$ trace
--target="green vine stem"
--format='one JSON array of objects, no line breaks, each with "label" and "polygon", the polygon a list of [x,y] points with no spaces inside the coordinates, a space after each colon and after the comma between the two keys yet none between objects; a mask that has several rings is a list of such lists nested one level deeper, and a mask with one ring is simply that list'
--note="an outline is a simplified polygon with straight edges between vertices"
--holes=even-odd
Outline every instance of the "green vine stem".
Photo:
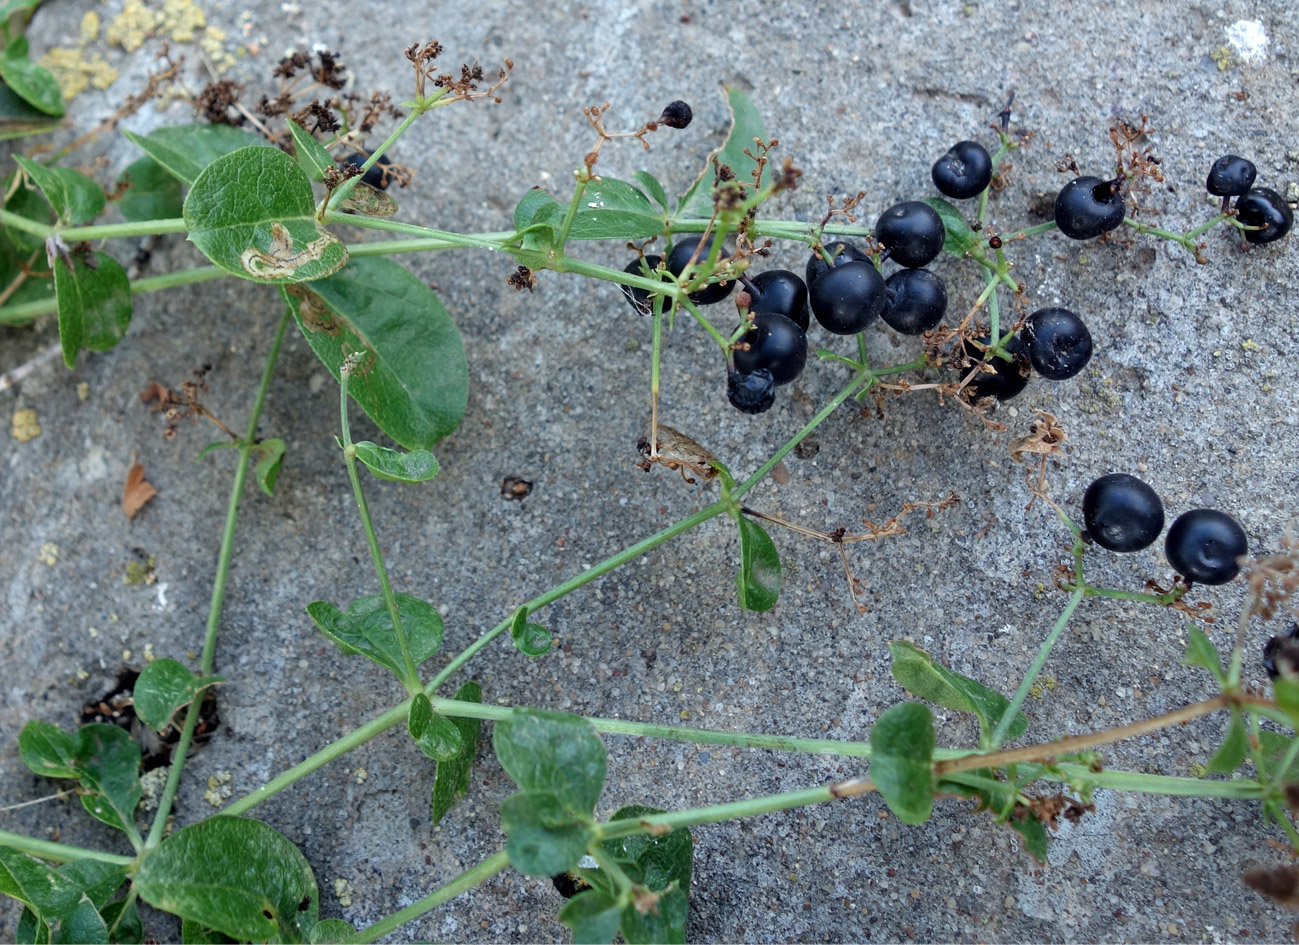
[{"label": "green vine stem", "polygon": [[[269,351],[244,437],[240,443],[237,464],[230,495],[211,596],[200,663],[200,675],[210,675],[213,669],[217,634],[231,559],[233,554],[238,512],[256,439],[257,429],[290,317],[287,307],[280,320]],[[145,845],[145,851],[155,848],[160,841],[179,785],[180,776],[199,717],[202,699],[198,697],[190,702],[180,737],[172,751],[172,763]]]},{"label": "green vine stem", "polygon": [[77,846],[33,838],[0,829],[0,846],[18,850],[48,860],[60,863],[86,859],[129,867],[136,863],[136,858],[93,850]]}]

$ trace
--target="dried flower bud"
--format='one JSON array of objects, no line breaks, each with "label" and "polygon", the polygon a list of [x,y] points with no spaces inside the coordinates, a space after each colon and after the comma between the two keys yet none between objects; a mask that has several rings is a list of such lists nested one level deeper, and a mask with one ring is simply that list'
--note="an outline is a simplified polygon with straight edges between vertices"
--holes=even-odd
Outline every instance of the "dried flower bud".
[{"label": "dried flower bud", "polygon": [[678,100],[670,103],[664,108],[658,121],[662,124],[675,129],[684,129],[689,125],[693,117],[692,109],[686,102]]}]

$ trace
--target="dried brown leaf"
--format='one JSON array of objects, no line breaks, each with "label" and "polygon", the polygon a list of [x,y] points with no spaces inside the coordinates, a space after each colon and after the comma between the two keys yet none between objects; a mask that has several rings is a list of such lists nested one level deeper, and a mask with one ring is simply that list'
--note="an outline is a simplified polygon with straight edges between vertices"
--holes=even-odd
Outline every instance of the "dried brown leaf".
[{"label": "dried brown leaf", "polygon": [[122,497],[123,510],[128,519],[132,519],[137,512],[158,493],[155,487],[146,480],[143,464],[135,461],[128,471]]}]

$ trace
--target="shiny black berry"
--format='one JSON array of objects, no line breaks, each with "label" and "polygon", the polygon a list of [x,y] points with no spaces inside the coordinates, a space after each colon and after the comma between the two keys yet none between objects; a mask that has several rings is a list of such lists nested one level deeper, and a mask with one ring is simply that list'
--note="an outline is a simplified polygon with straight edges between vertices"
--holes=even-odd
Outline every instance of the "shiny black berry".
[{"label": "shiny black berry", "polygon": [[[641,315],[649,315],[653,313],[653,300],[649,291],[643,288],[621,285],[622,291],[634,309]],[[624,272],[631,274],[644,276],[646,268],[651,271],[659,266],[662,258],[658,255],[645,255],[643,268],[641,259],[634,259],[624,268]],[[671,308],[670,300],[665,299],[661,306],[665,311]]]},{"label": "shiny black berry", "polygon": [[775,385],[772,373],[764,368],[751,373],[732,372],[728,375],[727,388],[727,397],[732,406],[744,413],[755,414],[769,410],[774,403],[775,395]]},{"label": "shiny black berry", "polygon": [[1299,624],[1292,623],[1288,631],[1281,635],[1271,636],[1263,648],[1263,664],[1265,671],[1270,679],[1275,680],[1279,674],[1277,663],[1277,658],[1282,652],[1290,657],[1289,662],[1295,664],[1299,655]]},{"label": "shiny black berry", "polygon": [[1169,528],[1165,543],[1165,555],[1174,569],[1189,581],[1210,585],[1224,584],[1236,577],[1241,568],[1237,560],[1248,553],[1247,537],[1242,527],[1229,515],[1213,509],[1194,509],[1179,516]]},{"label": "shiny black berry", "polygon": [[[977,366],[982,365],[960,392],[967,401],[974,402],[990,396],[1004,401],[1018,395],[1026,386],[1031,375],[1031,365],[1020,336],[1014,336],[1004,347],[1013,358],[1009,361],[995,355],[984,361],[985,351],[967,342],[962,343],[966,364],[959,369],[962,382]],[[985,335],[978,339],[979,344],[988,345],[990,338]]]},{"label": "shiny black berry", "polygon": [[1051,380],[1063,380],[1077,375],[1087,364],[1093,354],[1093,343],[1089,330],[1077,314],[1062,308],[1045,308],[1034,312],[1026,321],[1025,330],[1028,341],[1028,352],[1034,368],[1042,376]]},{"label": "shiny black berry", "polygon": [[906,201],[894,205],[883,212],[877,221],[874,232],[875,238],[890,251],[893,260],[903,266],[915,268],[924,266],[936,258],[941,251],[944,240],[944,230],[941,218],[934,209],[919,201]]},{"label": "shiny black berry", "polygon": [[808,290],[803,280],[789,270],[778,269],[764,271],[752,277],[752,283],[754,291],[750,291],[751,299],[750,312],[775,312],[787,317],[805,331],[809,328]]},{"label": "shiny black berry", "polygon": [[736,347],[733,357],[736,370],[743,373],[752,373],[763,368],[770,372],[776,385],[782,385],[793,381],[802,371],[806,362],[807,346],[805,331],[789,318],[777,312],[757,312],[753,315],[754,327],[741,338],[741,344],[748,344],[748,350]]},{"label": "shiny black berry", "polygon": [[886,302],[881,315],[884,321],[895,330],[903,334],[918,335],[935,328],[942,320],[945,314],[947,302],[947,294],[942,280],[927,269],[900,269],[886,280]]},{"label": "shiny black berry", "polygon": [[693,116],[692,110],[688,103],[678,100],[670,103],[664,108],[658,120],[659,123],[675,129],[683,129],[691,123]]},{"label": "shiny black berry", "polygon": [[989,185],[992,175],[992,161],[988,151],[979,143],[971,141],[961,141],[954,145],[934,163],[931,173],[934,184],[941,193],[953,199],[966,199],[978,196]]},{"label": "shiny black berry", "polygon": [[[380,156],[361,178],[362,182],[381,190],[386,190],[389,182],[389,175],[384,172],[393,165],[386,153]],[[354,152],[339,159],[340,165],[353,164],[360,168],[365,162],[368,156]]]},{"label": "shiny black berry", "polygon": [[1293,212],[1280,195],[1271,189],[1259,187],[1250,190],[1236,201],[1237,220],[1245,225],[1259,228],[1243,231],[1245,241],[1255,244],[1265,244],[1281,239],[1290,231],[1293,223]]},{"label": "shiny black berry", "polygon": [[[845,262],[856,260],[867,261],[871,258],[854,244],[839,239],[824,239],[822,248],[833,260],[835,268]],[[820,253],[814,251],[809,258],[805,270],[805,282],[809,287],[831,268]]]},{"label": "shiny black berry", "polygon": [[851,259],[826,272],[809,285],[809,305],[815,318],[825,329],[835,334],[850,335],[862,331],[882,312],[887,295],[884,279],[869,261]]},{"label": "shiny black berry", "polygon": [[1121,225],[1125,214],[1124,202],[1117,192],[1117,181],[1103,181],[1095,177],[1084,176],[1075,179],[1063,187],[1056,198],[1054,208],[1055,222],[1062,233],[1072,239],[1082,240],[1094,238]]},{"label": "shiny black berry", "polygon": [[1158,537],[1164,526],[1164,510],[1159,497],[1149,485],[1133,476],[1123,473],[1113,473],[1101,477],[1092,482],[1085,491],[1083,501],[1084,524],[1088,535],[1094,543],[1111,551],[1126,553],[1137,551],[1150,546]]},{"label": "shiny black berry", "polygon": [[1222,197],[1243,195],[1252,187],[1256,176],[1256,169],[1253,163],[1243,158],[1233,155],[1226,155],[1215,161],[1210,170],[1205,187],[1211,195]]},{"label": "shiny black berry", "polygon": [[[699,266],[707,260],[709,253],[708,248],[700,248],[701,236],[696,235],[682,237],[672,248],[668,256],[668,269],[675,276],[680,276],[694,256],[695,266]],[[734,280],[709,284],[689,294],[689,299],[696,304],[704,305],[718,302],[730,295],[734,288]],[[730,255],[728,248],[723,247],[720,258],[725,258]]]}]

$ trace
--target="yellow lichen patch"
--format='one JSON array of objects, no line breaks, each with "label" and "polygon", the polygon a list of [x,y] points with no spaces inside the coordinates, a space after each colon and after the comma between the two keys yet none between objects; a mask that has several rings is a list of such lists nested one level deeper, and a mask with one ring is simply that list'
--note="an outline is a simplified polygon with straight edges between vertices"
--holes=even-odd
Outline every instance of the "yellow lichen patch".
[{"label": "yellow lichen patch", "polygon": [[57,544],[53,542],[46,542],[40,548],[38,554],[38,561],[52,568],[57,563],[59,555],[59,548]]},{"label": "yellow lichen patch", "polygon": [[139,49],[151,33],[162,24],[162,11],[150,9],[140,0],[126,0],[122,12],[109,23],[105,38],[109,44],[121,46],[126,52],[133,52]]},{"label": "yellow lichen patch", "polygon": [[20,442],[27,442],[39,436],[42,431],[37,419],[37,412],[33,409],[20,409],[14,411],[12,419],[12,436]]},{"label": "yellow lichen patch", "polygon": [[339,878],[334,880],[333,886],[339,905],[345,908],[350,907],[353,903],[352,897],[355,891],[350,882],[343,878]]},{"label": "yellow lichen patch", "polygon": [[76,385],[76,392],[79,400],[83,402],[87,400],[90,392],[88,382],[81,382]]},{"label": "yellow lichen patch", "polygon": [[200,43],[201,47],[208,56],[218,74],[222,73],[234,65],[237,57],[227,49],[225,43],[227,36],[226,31],[220,28],[209,26],[204,31],[203,37]]},{"label": "yellow lichen patch", "polygon": [[204,800],[212,806],[218,808],[225,806],[225,801],[231,797],[233,792],[230,783],[232,779],[231,773],[227,770],[220,770],[207,779],[207,790],[204,795]]},{"label": "yellow lichen patch", "polygon": [[77,48],[56,47],[50,50],[42,57],[41,64],[52,73],[59,85],[65,100],[71,99],[90,86],[99,89],[107,89],[119,76],[119,72],[101,55],[88,55],[85,48],[99,36],[101,22],[97,13],[90,11],[83,16],[80,26]]},{"label": "yellow lichen patch", "polygon": [[172,40],[179,42],[191,42],[195,40],[197,30],[207,26],[204,12],[191,0],[164,0],[162,15],[163,26]]}]

